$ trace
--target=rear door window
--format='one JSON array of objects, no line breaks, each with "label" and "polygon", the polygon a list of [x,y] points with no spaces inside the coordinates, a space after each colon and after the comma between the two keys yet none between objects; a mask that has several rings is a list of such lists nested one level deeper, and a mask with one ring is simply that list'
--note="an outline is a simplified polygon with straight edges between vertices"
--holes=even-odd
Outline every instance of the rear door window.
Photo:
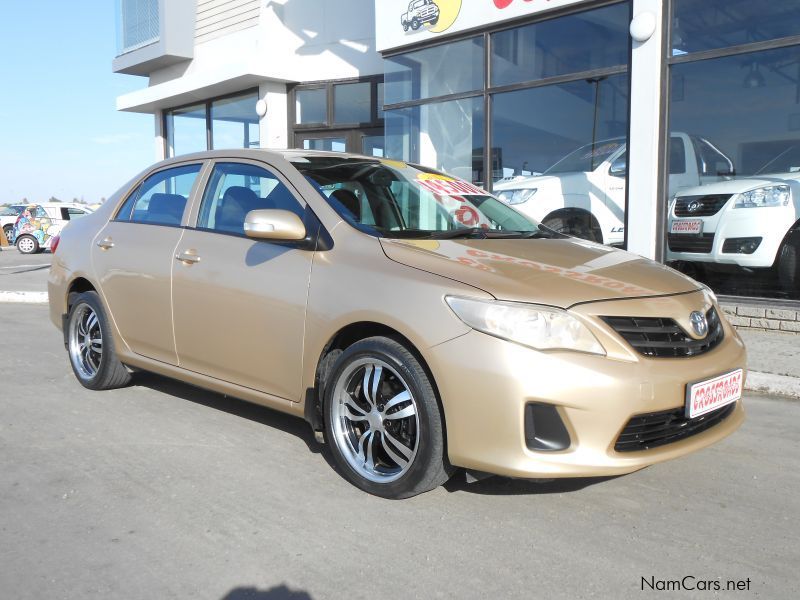
[{"label": "rear door window", "polygon": [[157,172],[150,176],[131,194],[118,212],[116,220],[162,225],[179,226],[190,194],[202,165],[197,164],[177,167]]}]

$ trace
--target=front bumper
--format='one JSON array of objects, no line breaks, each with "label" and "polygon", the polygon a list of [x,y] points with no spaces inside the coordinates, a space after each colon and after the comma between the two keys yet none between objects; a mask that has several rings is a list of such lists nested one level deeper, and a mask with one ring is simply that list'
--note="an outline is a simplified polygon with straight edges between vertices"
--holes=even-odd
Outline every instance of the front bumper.
[{"label": "front bumper", "polygon": [[[668,245],[667,260],[724,264],[750,268],[770,268],[774,263],[780,246],[785,236],[796,220],[793,206],[777,207],[733,209],[730,203],[718,213],[709,217],[699,217],[703,222],[703,234],[713,235],[713,243],[709,252],[672,251],[676,245],[671,240]],[[723,252],[725,241],[730,239],[762,237],[762,240],[756,251],[750,254]],[[669,220],[669,229],[674,221],[692,219],[692,217],[677,217],[672,213]],[[688,240],[693,234],[685,234]],[[680,245],[678,236],[674,236]]]},{"label": "front bumper", "polygon": [[[619,435],[633,416],[683,407],[686,385],[740,368],[747,362],[743,343],[728,323],[724,321],[725,340],[711,352],[690,358],[648,358],[637,354],[610,329],[597,325],[590,312],[613,315],[643,309],[654,313],[671,308],[694,306],[706,295],[699,292],[669,299],[639,300],[594,303],[574,310],[593,323],[593,329],[609,352],[607,357],[567,352],[540,352],[474,331],[430,349],[428,358],[444,405],[449,459],[453,465],[510,477],[535,478],[620,475],[696,451],[729,435],[743,423],[744,413],[741,399],[730,414],[718,424],[694,436],[648,450],[621,453],[613,450]],[[570,446],[562,451],[536,451],[529,449],[525,434],[525,409],[531,403],[555,406],[569,434]]]}]

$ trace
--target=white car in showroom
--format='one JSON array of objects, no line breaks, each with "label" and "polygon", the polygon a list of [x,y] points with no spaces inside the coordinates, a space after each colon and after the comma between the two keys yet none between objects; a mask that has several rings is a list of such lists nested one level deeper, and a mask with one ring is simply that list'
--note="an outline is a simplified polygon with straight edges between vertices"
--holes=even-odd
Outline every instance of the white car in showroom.
[{"label": "white car in showroom", "polygon": [[[500,198],[518,210],[549,227],[563,233],[605,244],[620,245],[624,242],[627,162],[626,138],[620,137],[581,146],[538,176],[507,178],[494,184],[493,191]],[[734,169],[733,161],[711,143],[702,137],[676,132],[671,134],[670,153],[669,198],[680,190],[717,181],[732,174]]]},{"label": "white car in showroom", "polygon": [[667,260],[703,264],[714,267],[725,265],[751,269],[775,269],[783,288],[788,292],[797,294],[800,287],[800,145],[787,149],[759,170],[755,175],[682,190],[670,204]]}]

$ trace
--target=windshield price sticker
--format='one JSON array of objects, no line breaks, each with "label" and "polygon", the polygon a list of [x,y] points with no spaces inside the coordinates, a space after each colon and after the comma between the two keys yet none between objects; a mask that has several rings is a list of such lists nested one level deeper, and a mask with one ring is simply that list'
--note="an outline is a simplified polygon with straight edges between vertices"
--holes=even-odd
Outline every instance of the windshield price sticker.
[{"label": "windshield price sticker", "polygon": [[418,182],[421,186],[435,194],[450,196],[473,195],[488,196],[488,193],[480,188],[464,181],[450,180],[435,178],[419,178]]}]

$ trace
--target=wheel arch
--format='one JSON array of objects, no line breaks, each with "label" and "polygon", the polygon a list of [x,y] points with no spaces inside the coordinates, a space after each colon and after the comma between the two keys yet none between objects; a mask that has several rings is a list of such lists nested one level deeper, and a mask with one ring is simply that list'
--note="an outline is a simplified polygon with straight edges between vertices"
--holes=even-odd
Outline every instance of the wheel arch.
[{"label": "wheel arch", "polygon": [[74,296],[81,293],[92,291],[97,292],[97,288],[86,278],[79,276],[72,280],[67,288],[66,301],[66,308],[68,313],[71,307]]},{"label": "wheel arch", "polygon": [[[591,211],[581,207],[572,207],[568,206],[555,209],[547,214],[541,219],[541,223],[545,223],[548,219],[555,218],[574,216],[588,217],[592,227],[597,229],[600,233],[602,239],[604,235],[603,229],[598,219]],[[603,243],[603,239],[598,243]]]},{"label": "wheel arch", "polygon": [[371,321],[359,321],[347,325],[338,330],[329,340],[323,348],[317,360],[314,381],[314,387],[307,390],[305,399],[304,414],[305,419],[315,431],[324,431],[322,407],[327,380],[339,355],[348,347],[361,340],[373,337],[384,337],[395,340],[405,346],[418,362],[430,380],[442,418],[443,436],[447,449],[447,438],[446,415],[436,380],[428,363],[415,344],[405,335],[396,329],[382,323]]}]

